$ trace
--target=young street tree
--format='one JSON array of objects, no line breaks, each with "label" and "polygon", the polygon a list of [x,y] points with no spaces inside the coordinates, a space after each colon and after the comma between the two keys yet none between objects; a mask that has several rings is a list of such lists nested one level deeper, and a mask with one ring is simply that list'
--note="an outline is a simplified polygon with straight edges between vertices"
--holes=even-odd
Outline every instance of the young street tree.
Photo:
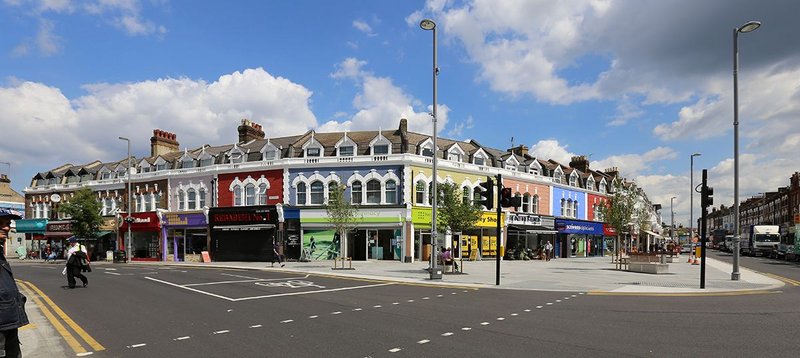
[{"label": "young street tree", "polygon": [[346,252],[347,242],[346,234],[357,226],[359,220],[358,209],[349,202],[344,194],[346,188],[342,185],[332,185],[329,191],[329,195],[325,206],[329,222],[333,225],[334,229],[338,234],[340,239],[339,250],[339,257],[343,257]]},{"label": "young street tree", "polygon": [[437,214],[437,228],[448,229],[452,232],[462,232],[474,227],[476,222],[481,218],[482,214],[481,207],[469,200],[473,196],[471,191],[464,193],[461,188],[451,183],[445,183],[437,185],[439,192]]},{"label": "young street tree", "polygon": [[95,238],[99,228],[102,223],[102,218],[100,214],[101,205],[96,196],[91,189],[84,187],[75,192],[74,196],[68,201],[60,205],[59,212],[72,218],[72,231],[77,238]]},{"label": "young street tree", "polygon": [[616,181],[612,187],[613,195],[598,207],[605,222],[617,232],[613,257],[619,263],[621,236],[625,233],[642,227],[642,223],[646,218],[646,211],[637,205],[638,199],[638,195],[632,184],[628,187],[620,181]]}]

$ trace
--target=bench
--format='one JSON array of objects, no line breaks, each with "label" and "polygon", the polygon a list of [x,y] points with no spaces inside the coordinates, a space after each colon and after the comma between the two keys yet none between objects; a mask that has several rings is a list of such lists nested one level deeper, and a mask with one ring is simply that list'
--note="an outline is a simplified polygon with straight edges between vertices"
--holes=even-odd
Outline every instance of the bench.
[{"label": "bench", "polygon": [[631,272],[635,272],[655,274],[663,274],[668,273],[668,269],[669,265],[665,264],[649,262],[630,262],[628,266],[627,270]]}]

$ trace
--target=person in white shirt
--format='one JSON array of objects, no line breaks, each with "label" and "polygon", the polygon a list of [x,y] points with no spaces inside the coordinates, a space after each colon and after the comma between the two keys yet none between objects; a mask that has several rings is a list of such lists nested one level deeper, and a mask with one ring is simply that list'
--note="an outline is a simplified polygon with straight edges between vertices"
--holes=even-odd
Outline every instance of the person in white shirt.
[{"label": "person in white shirt", "polygon": [[[68,282],[68,287],[71,289],[75,288],[76,284],[75,276],[82,281],[83,287],[88,286],[88,278],[81,273],[82,268],[81,259],[85,259],[88,264],[87,252],[85,246],[77,243],[77,239],[73,236],[68,239],[70,245],[67,252],[66,261],[66,271]],[[75,254],[79,252],[82,254]]]}]

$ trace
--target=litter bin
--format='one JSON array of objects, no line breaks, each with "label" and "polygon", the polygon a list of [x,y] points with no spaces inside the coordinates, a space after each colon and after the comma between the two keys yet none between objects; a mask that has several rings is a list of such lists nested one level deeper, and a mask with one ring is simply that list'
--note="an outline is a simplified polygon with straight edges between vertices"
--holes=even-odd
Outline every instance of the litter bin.
[{"label": "litter bin", "polygon": [[122,250],[119,250],[114,252],[113,261],[115,263],[126,263],[127,261],[126,252]]}]

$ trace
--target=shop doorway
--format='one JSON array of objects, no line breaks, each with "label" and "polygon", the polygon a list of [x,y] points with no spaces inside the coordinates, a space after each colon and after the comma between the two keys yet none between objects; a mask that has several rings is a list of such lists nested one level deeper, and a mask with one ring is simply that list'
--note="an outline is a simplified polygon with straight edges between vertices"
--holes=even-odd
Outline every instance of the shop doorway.
[{"label": "shop doorway", "polygon": [[429,260],[431,247],[431,235],[430,231],[416,230],[414,234],[414,242],[415,252],[414,256],[416,260],[425,261]]}]

